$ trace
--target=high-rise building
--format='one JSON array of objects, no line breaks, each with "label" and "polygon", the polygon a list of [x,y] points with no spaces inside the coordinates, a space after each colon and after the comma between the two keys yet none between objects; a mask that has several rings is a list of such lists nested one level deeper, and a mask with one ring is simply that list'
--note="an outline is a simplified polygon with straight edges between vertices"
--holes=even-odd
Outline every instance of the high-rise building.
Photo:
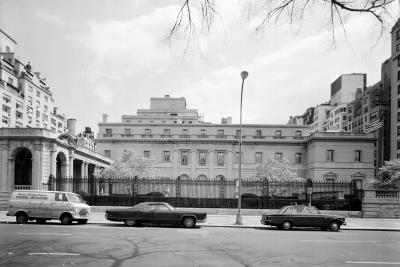
[{"label": "high-rise building", "polygon": [[65,115],[59,113],[54,101],[52,93],[46,83],[46,79],[38,72],[35,72],[30,63],[24,63],[15,57],[15,49],[17,44],[13,39],[0,29],[0,83],[1,105],[0,116],[1,120],[0,127],[14,127],[18,128],[25,127],[32,128],[36,127],[48,129],[60,133],[66,131],[65,119]]},{"label": "high-rise building", "polygon": [[391,54],[389,66],[391,75],[390,74],[391,104],[391,146],[391,159],[400,158],[400,97],[399,99],[400,93],[400,18],[393,27],[391,31]]},{"label": "high-rise building", "polygon": [[331,97],[330,101],[332,105],[337,105],[346,104],[354,100],[356,95],[357,90],[363,90],[366,86],[366,74],[353,73],[351,74],[343,74],[334,81],[331,85]]}]

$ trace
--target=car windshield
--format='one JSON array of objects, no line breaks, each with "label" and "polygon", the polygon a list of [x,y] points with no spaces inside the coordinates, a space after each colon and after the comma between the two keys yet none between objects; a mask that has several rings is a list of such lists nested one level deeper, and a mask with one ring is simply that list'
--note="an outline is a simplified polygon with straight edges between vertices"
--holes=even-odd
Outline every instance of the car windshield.
[{"label": "car windshield", "polygon": [[80,195],[74,194],[67,194],[68,200],[69,202],[82,203],[86,204],[86,203]]},{"label": "car windshield", "polygon": [[168,203],[164,203],[171,211],[174,210],[174,207]]},{"label": "car windshield", "polygon": [[280,211],[277,213],[284,214],[282,213],[287,213],[290,207],[291,208],[290,206],[284,206],[286,207],[282,207]]}]

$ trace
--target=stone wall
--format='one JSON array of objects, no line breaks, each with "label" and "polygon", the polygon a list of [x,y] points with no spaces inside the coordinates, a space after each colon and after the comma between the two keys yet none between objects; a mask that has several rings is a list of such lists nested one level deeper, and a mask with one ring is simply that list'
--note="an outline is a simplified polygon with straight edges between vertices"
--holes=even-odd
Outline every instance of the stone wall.
[{"label": "stone wall", "polygon": [[364,196],[362,204],[362,214],[364,218],[400,218],[400,200],[399,195],[400,195],[398,190],[364,190]]}]

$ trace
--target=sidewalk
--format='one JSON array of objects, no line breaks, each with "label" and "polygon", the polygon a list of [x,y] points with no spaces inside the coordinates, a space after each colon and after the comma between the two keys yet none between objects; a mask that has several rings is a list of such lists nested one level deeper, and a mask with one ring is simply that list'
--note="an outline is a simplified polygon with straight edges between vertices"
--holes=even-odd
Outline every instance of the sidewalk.
[{"label": "sidewalk", "polygon": [[[355,230],[384,231],[400,231],[400,219],[385,219],[363,218],[346,218],[346,225],[342,226],[342,230]],[[270,228],[270,226],[265,226],[260,223],[261,216],[242,216],[242,225],[235,225],[236,217],[235,215],[208,215],[206,223],[198,224],[204,227],[220,227],[253,228]],[[105,219],[105,212],[97,212],[92,214],[92,215],[88,222],[90,224],[102,224],[117,223],[115,222],[111,222]],[[0,223],[6,223],[15,222],[15,217],[6,216],[6,211],[0,211]]]}]

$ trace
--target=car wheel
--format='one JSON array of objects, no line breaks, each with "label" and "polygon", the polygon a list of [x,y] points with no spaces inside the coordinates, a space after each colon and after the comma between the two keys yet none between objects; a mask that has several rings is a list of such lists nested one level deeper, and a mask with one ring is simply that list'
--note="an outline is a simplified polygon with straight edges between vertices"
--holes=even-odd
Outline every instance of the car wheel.
[{"label": "car wheel", "polygon": [[340,230],[340,224],[336,221],[334,221],[329,224],[329,228],[331,231],[335,231],[335,232]]},{"label": "car wheel", "polygon": [[282,224],[281,228],[284,230],[290,230],[292,227],[292,223],[289,221],[284,221]]},{"label": "car wheel", "polygon": [[46,223],[46,219],[41,218],[37,218],[39,219],[36,219],[36,223],[41,224],[42,224]]},{"label": "car wheel", "polygon": [[60,218],[61,224],[66,225],[68,225],[72,223],[72,218],[70,214],[63,214]]},{"label": "car wheel", "polygon": [[128,219],[124,221],[124,222],[126,226],[131,227],[136,225],[136,220],[134,219]]},{"label": "car wheel", "polygon": [[16,214],[16,222],[20,224],[24,224],[28,222],[28,217],[26,213],[24,212],[20,212]]},{"label": "car wheel", "polygon": [[86,224],[88,220],[86,219],[79,219],[77,220],[78,224]]},{"label": "car wheel", "polygon": [[185,217],[183,220],[183,224],[185,228],[193,228],[195,226],[196,222],[194,218],[192,217]]}]

